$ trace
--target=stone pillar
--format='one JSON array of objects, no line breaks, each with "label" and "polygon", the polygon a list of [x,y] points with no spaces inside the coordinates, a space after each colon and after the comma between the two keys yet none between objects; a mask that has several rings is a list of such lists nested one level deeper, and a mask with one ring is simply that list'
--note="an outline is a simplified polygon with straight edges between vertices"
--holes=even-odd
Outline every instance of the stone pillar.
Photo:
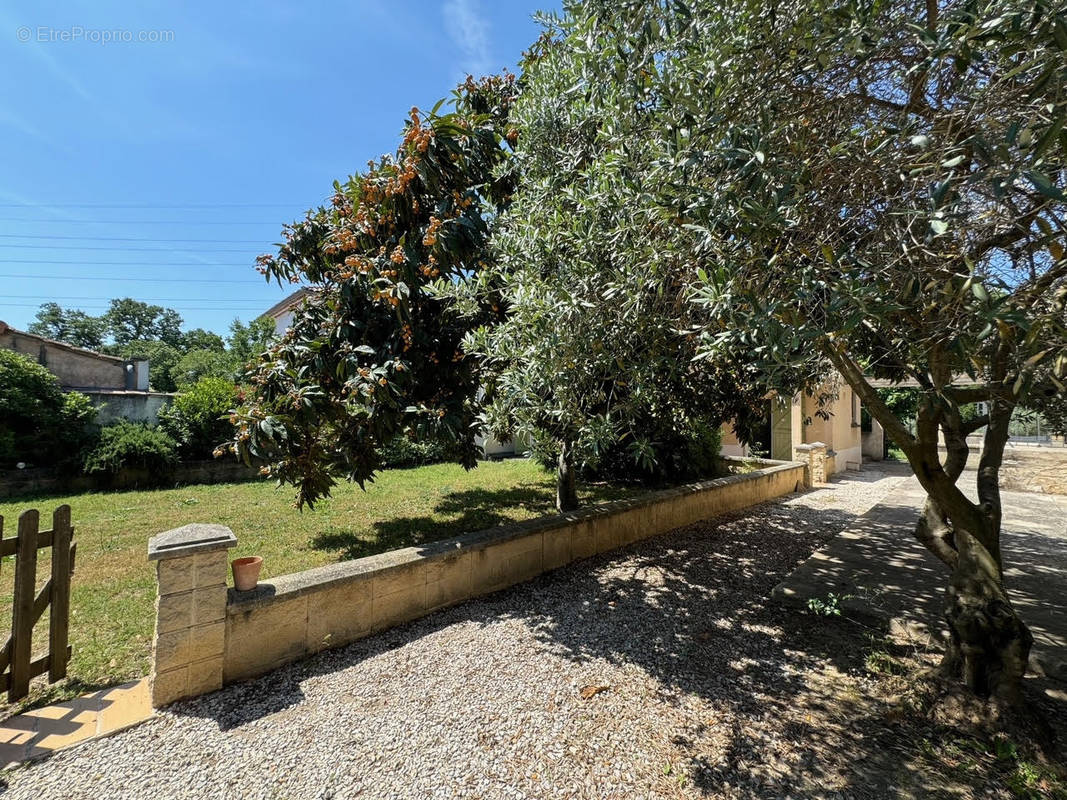
[{"label": "stone pillar", "polygon": [[795,445],[793,449],[793,460],[806,464],[805,474],[807,489],[815,485],[825,483],[827,479],[826,466],[827,449],[825,444],[820,441],[806,444]]},{"label": "stone pillar", "polygon": [[797,444],[793,446],[792,461],[803,463],[805,467],[804,472],[804,488],[808,489],[812,488],[812,476],[811,457],[812,445],[806,444]]},{"label": "stone pillar", "polygon": [[227,597],[226,579],[228,563],[228,550],[238,543],[230,528],[215,524],[191,524],[151,537],[148,548],[148,560],[157,562],[158,598],[151,681],[152,705],[158,708],[182,698],[196,696],[221,688],[222,683]]},{"label": "stone pillar", "polygon": [[821,442],[813,442],[811,445],[811,477],[813,485],[825,483],[827,481],[826,458],[827,448],[825,444]]}]

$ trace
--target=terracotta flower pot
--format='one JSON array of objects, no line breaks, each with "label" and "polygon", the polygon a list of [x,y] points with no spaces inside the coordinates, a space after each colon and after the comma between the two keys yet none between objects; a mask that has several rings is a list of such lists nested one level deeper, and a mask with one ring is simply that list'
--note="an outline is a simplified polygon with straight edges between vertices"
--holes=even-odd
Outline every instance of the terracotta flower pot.
[{"label": "terracotta flower pot", "polygon": [[263,562],[263,558],[259,556],[254,556],[234,559],[231,564],[236,591],[249,591],[256,587]]}]

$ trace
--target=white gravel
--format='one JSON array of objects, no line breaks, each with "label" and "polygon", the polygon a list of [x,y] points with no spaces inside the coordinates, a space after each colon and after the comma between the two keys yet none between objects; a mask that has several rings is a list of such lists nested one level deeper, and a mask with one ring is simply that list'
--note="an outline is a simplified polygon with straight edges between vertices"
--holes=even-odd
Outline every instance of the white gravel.
[{"label": "white gravel", "polygon": [[[901,479],[869,469],[808,493],[693,526],[566,569],[196,700],[180,703],[143,725],[8,773],[6,798],[590,798],[811,796],[813,774],[824,790],[839,784],[842,797],[866,797],[862,787],[848,788],[848,768],[832,750],[855,736],[819,705],[818,675],[836,673],[835,654],[807,649],[791,624],[813,625],[801,615],[763,604],[773,585]],[[803,724],[817,715],[829,752],[797,746],[797,726]]]}]

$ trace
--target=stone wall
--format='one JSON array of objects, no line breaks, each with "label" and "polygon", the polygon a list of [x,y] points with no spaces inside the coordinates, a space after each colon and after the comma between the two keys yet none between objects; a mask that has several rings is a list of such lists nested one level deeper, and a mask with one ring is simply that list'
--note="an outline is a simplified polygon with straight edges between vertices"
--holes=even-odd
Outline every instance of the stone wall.
[{"label": "stone wall", "polygon": [[[1007,490],[1067,495],[1067,447],[1057,446],[1044,447],[1035,445],[1015,444],[1009,443],[1005,448],[1004,457],[1000,472],[1000,488]],[[981,454],[980,447],[973,447],[968,462],[968,470],[976,470]]]},{"label": "stone wall", "polygon": [[173,401],[174,394],[157,392],[127,391],[103,391],[83,390],[97,408],[96,422],[101,425],[108,425],[122,419],[137,423],[157,424],[159,410]]},{"label": "stone wall", "polygon": [[81,474],[71,475],[61,475],[51,469],[8,470],[0,472],[0,498],[6,498],[45,493],[68,493],[107,490],[136,489],[140,487],[227,483],[258,479],[258,471],[235,461],[206,460],[180,463],[164,478],[142,470],[130,469],[123,470],[114,477],[100,477]]},{"label": "stone wall", "polygon": [[[156,653],[168,653],[165,665],[156,664],[155,675],[173,675],[153,696],[156,706],[246,679],[330,647],[336,647],[440,609],[529,580],[542,573],[701,520],[788,494],[806,486],[805,464],[791,462],[731,462],[727,465],[752,471],[654,493],[641,497],[477,532],[420,547],[411,547],[275,578],[246,593],[230,589],[224,605],[225,631],[220,673],[214,669],[217,609],[199,609],[211,641],[206,649],[196,647],[185,635],[171,636],[173,623],[163,621],[165,588],[161,581]],[[181,541],[204,535],[206,526],[187,526],[187,537],[178,530],[156,537],[171,544],[169,551],[153,550],[153,558],[183,560],[194,566],[167,568],[178,575],[197,568],[198,548],[182,546]],[[180,640],[189,663],[172,658],[170,640]],[[192,630],[198,617],[182,616],[182,631]],[[182,584],[174,593],[196,592],[201,587]],[[214,573],[204,579],[216,587]],[[213,588],[210,602],[220,602]],[[210,546],[217,550],[218,535]],[[209,672],[212,683],[203,682]]]}]

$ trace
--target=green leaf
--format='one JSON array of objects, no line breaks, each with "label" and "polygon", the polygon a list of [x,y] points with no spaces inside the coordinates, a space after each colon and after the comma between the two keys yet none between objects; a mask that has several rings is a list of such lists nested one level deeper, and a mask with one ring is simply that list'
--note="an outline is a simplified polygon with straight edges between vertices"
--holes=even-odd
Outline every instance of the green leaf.
[{"label": "green leaf", "polygon": [[1056,187],[1048,177],[1036,169],[1025,171],[1025,175],[1039,192],[1053,199],[1060,200],[1067,200],[1067,196],[1057,187]]}]

